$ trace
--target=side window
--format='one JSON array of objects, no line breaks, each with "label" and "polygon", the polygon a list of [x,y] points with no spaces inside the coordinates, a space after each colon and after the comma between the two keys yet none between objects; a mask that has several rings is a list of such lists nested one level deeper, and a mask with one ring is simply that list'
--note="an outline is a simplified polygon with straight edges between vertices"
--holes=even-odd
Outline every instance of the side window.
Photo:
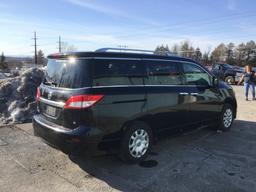
[{"label": "side window", "polygon": [[142,62],[141,61],[131,60],[96,60],[93,65],[93,86],[101,86],[122,85],[143,85],[144,83],[144,79],[146,72],[145,73],[145,68]]},{"label": "side window", "polygon": [[147,84],[154,85],[178,85],[182,84],[181,80],[181,76],[180,72],[176,63],[167,61],[147,61],[147,64],[149,76],[149,82],[147,82]]},{"label": "side window", "polygon": [[209,86],[211,81],[209,80],[211,79],[208,73],[202,69],[200,67],[193,64],[185,63],[182,64],[185,78],[187,86],[188,85],[194,85]]},{"label": "side window", "polygon": [[219,67],[221,67],[217,64],[215,64],[213,68],[215,70],[219,70]]}]

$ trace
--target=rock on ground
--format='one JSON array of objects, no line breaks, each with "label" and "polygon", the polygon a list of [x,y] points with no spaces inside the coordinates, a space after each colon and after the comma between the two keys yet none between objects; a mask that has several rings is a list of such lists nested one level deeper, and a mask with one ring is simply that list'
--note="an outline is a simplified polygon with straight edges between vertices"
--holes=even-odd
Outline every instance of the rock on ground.
[{"label": "rock on ground", "polygon": [[1,79],[0,82],[0,124],[12,123],[17,122],[25,122],[31,120],[32,116],[36,113],[36,104],[35,100],[36,94],[36,90],[37,86],[39,86],[42,81],[44,77],[44,70],[37,68],[31,68],[26,71],[19,76],[13,78]]}]

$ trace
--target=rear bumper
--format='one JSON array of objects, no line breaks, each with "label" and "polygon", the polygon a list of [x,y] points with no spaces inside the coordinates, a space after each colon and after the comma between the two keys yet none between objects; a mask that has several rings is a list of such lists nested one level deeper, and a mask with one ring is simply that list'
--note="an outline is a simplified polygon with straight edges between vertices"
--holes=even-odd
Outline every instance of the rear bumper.
[{"label": "rear bumper", "polygon": [[92,131],[95,129],[93,128],[82,126],[78,126],[78,127],[74,129],[70,129],[63,127],[60,126],[49,121],[45,119],[42,115],[38,114],[33,117],[33,121],[34,135],[40,137],[44,140],[51,145],[60,149],[62,149],[67,150],[65,149],[71,150],[75,147],[76,148],[80,147],[85,148],[89,151],[87,152],[97,151],[97,147],[101,140],[103,136],[99,131]]}]

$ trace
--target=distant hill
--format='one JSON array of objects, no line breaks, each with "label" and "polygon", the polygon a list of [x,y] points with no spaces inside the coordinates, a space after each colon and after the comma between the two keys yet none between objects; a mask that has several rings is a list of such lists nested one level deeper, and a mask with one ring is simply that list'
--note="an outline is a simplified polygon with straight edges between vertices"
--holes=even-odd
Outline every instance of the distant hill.
[{"label": "distant hill", "polygon": [[24,62],[30,62],[31,64],[32,60],[32,57],[24,56],[6,56],[6,61],[9,62],[15,61]]},{"label": "distant hill", "polygon": [[10,69],[23,68],[21,67],[25,64],[31,64],[33,61],[32,57],[24,56],[6,56],[6,61],[8,64],[8,68]]}]

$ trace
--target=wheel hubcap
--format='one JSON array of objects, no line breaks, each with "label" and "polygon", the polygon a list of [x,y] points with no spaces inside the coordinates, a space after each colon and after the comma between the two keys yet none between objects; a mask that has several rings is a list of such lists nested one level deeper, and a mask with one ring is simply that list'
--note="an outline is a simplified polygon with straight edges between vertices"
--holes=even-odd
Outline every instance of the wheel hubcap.
[{"label": "wheel hubcap", "polygon": [[129,150],[131,155],[136,158],[139,158],[145,154],[148,148],[149,144],[149,138],[148,134],[145,130],[141,129],[137,129],[132,135],[129,142]]},{"label": "wheel hubcap", "polygon": [[233,117],[232,110],[230,109],[226,109],[225,113],[224,111],[223,119],[223,123],[225,128],[229,128],[232,123]]},{"label": "wheel hubcap", "polygon": [[233,82],[232,79],[227,79],[227,83],[230,84],[234,83]]}]

